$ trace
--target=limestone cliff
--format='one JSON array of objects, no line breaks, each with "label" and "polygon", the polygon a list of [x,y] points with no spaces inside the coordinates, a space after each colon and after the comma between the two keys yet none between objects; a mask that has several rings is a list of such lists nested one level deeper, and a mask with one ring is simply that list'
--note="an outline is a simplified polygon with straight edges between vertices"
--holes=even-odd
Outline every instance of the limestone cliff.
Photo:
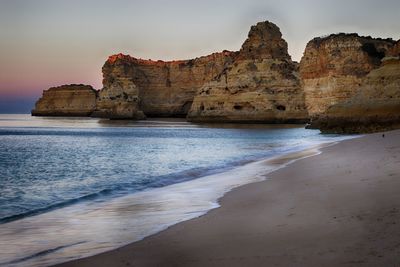
[{"label": "limestone cliff", "polygon": [[70,85],[65,85],[57,87],[53,87],[47,90],[43,91],[43,95],[36,103],[35,107],[32,111],[32,115],[37,116],[89,116],[94,110],[96,106],[96,91],[91,86],[72,84]]},{"label": "limestone cliff", "polygon": [[[308,43],[300,64],[292,61],[288,53],[287,44],[276,24],[265,21],[251,27],[248,37],[238,52],[225,51],[190,60],[168,61],[144,60],[121,54],[110,56],[102,68],[103,76],[103,89],[98,92],[89,86],[79,85],[66,85],[45,90],[42,97],[36,104],[33,115],[78,116],[90,116],[120,119],[142,119],[146,116],[187,116],[189,120],[203,122],[252,122],[275,123],[303,123],[312,117],[314,126],[319,125],[323,128],[333,128],[340,123],[358,123],[359,130],[366,129],[366,124],[371,123],[371,129],[380,125],[393,125],[398,117],[397,113],[399,73],[400,42],[389,39],[374,39],[370,37],[361,37],[356,34],[334,34],[321,38],[315,38]],[[347,126],[348,131],[359,131]],[[362,120],[362,114],[366,114],[366,118]]]},{"label": "limestone cliff", "polygon": [[109,57],[103,68],[103,83],[104,87],[99,94],[97,111],[95,113],[96,116],[100,116],[124,118],[144,118],[143,112],[146,116],[157,116],[168,117],[178,116],[185,117],[192,103],[194,95],[197,91],[205,82],[209,81],[223,70],[226,64],[230,62],[237,53],[226,51],[220,53],[216,53],[206,56],[190,60],[168,61],[169,62],[137,59],[129,56],[120,54]]},{"label": "limestone cliff", "polygon": [[381,59],[391,50],[394,44],[393,40],[374,39],[370,37],[361,37],[356,34],[334,34],[323,38],[315,38],[308,43],[300,63],[300,72],[307,108],[311,117],[315,117],[325,112],[331,106],[347,99],[355,95],[360,88],[363,78],[372,70],[379,67],[381,63]]},{"label": "limestone cliff", "polygon": [[102,69],[103,75],[103,88],[98,92],[97,105],[95,112],[91,115],[97,117],[102,117],[114,119],[143,119],[145,116],[139,107],[139,91],[130,74],[131,70],[130,66],[125,63],[125,56],[121,55],[114,56],[111,56],[104,65]]},{"label": "limestone cliff", "polygon": [[195,97],[188,115],[189,120],[194,121],[243,122],[262,122],[269,123],[302,122],[306,121],[308,117],[304,101],[304,95],[301,88],[296,65],[291,59],[287,50],[287,43],[282,37],[280,30],[275,24],[265,21],[252,26],[247,39],[236,57],[211,81],[202,86]]},{"label": "limestone cliff", "polygon": [[388,57],[383,59],[382,66],[370,72],[363,81],[356,95],[348,100],[332,106],[322,115],[317,119],[313,120],[311,127],[318,128],[325,133],[358,133],[373,132],[400,128],[400,61],[399,57]]}]

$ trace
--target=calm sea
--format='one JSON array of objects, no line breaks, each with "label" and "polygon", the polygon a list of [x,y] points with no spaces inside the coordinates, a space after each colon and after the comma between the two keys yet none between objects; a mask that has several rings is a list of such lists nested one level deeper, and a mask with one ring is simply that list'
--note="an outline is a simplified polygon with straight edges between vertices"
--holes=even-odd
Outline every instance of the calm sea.
[{"label": "calm sea", "polygon": [[136,241],[178,222],[196,217],[218,206],[217,199],[234,187],[248,183],[265,179],[266,174],[282,165],[269,165],[263,162],[267,159],[304,150],[321,144],[335,142],[349,137],[320,134],[318,130],[305,130],[303,126],[273,125],[195,124],[177,119],[150,119],[143,121],[115,121],[87,118],[41,118],[28,115],[0,115],[0,266],[45,266],[99,253]]}]

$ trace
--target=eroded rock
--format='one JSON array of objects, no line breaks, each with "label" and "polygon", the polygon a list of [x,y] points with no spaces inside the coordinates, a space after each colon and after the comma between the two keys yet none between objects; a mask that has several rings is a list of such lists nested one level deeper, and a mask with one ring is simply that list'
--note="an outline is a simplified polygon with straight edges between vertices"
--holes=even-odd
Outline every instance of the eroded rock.
[{"label": "eroded rock", "polygon": [[316,119],[312,121],[311,127],[320,129],[323,133],[362,133],[382,131],[400,128],[400,61],[399,57],[387,57],[383,59],[382,66],[370,72],[363,81],[356,95],[347,100],[332,106],[323,114]]},{"label": "eroded rock", "polygon": [[267,21],[252,26],[247,38],[237,56],[224,70],[211,81],[203,85],[195,97],[188,115],[188,120],[200,122],[262,122],[269,123],[302,122],[307,121],[308,116],[305,105],[304,96],[298,76],[298,68],[296,63],[292,62],[287,50],[287,43],[282,37],[280,30],[275,24]]},{"label": "eroded rock", "polygon": [[74,84],[69,85],[65,85],[57,87],[53,87],[47,90],[44,90],[41,98],[37,101],[33,110],[32,111],[32,115],[37,116],[90,116],[95,109],[96,105],[96,91],[90,85]]},{"label": "eroded rock", "polygon": [[95,115],[104,115],[105,117],[134,118],[143,118],[143,112],[146,116],[171,117],[185,117],[191,106],[194,96],[197,91],[205,82],[209,81],[223,70],[226,64],[232,61],[232,59],[237,53],[226,51],[220,53],[216,53],[206,56],[190,60],[168,61],[163,61],[143,60],[120,54],[109,57],[103,68],[103,82],[104,88],[99,92],[98,107]]},{"label": "eroded rock", "polygon": [[378,68],[381,64],[381,60],[385,57],[392,48],[395,42],[390,39],[374,39],[370,37],[361,37],[356,34],[334,34],[323,38],[315,38],[308,43],[300,63],[300,72],[307,108],[311,117],[316,117],[324,112],[331,106],[348,99],[355,95],[358,91],[365,76],[374,69]]}]

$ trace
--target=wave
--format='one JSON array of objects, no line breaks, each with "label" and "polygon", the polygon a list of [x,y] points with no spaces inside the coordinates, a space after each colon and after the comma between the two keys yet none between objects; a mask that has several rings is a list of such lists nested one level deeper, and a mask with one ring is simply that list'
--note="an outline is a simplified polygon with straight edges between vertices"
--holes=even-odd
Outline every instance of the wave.
[{"label": "wave", "polygon": [[80,241],[82,242],[78,242],[71,244],[60,246],[53,248],[41,251],[28,256],[10,261],[6,262],[1,262],[0,265],[16,264],[33,259],[34,258],[44,256],[51,253],[58,251],[62,249],[81,244],[88,242],[86,241]]},{"label": "wave", "polygon": [[83,201],[89,201],[99,197],[109,195],[114,190],[109,189],[105,189],[98,192],[93,193],[80,197],[72,199],[71,199],[58,203],[44,207],[13,215],[1,218],[0,220],[0,224],[3,224],[28,217],[37,215],[57,209],[61,208],[82,202]]},{"label": "wave", "polygon": [[[18,250],[19,244],[37,244],[37,240],[45,241],[49,248],[42,247],[29,252],[27,256],[20,256],[5,260],[9,266],[43,266],[52,265],[76,258],[93,255],[140,240],[149,235],[159,232],[176,223],[198,217],[219,206],[219,199],[227,192],[238,186],[267,179],[267,174],[301,158],[319,154],[318,146],[305,151],[298,151],[293,153],[276,156],[246,164],[218,174],[206,176],[189,181],[140,192],[111,200],[57,210],[46,214],[11,223],[0,227],[0,237],[8,241],[11,235],[15,242],[12,246],[8,247],[5,254]],[[98,231],[106,229],[107,235],[99,235]],[[77,246],[72,249],[68,248],[72,243]],[[62,249],[62,254],[57,252]]]},{"label": "wave", "polygon": [[180,172],[160,176],[151,181],[141,181],[143,182],[136,181],[131,184],[121,184],[117,185],[113,188],[108,188],[82,196],[39,208],[16,214],[0,218],[0,225],[33,216],[48,212],[83,202],[88,201],[99,200],[103,201],[108,200],[108,197],[117,197],[141,191],[168,186],[169,185],[197,179],[202,177],[227,171],[235,167],[255,161],[261,157],[252,157],[254,158],[243,159],[239,161],[229,162],[222,166],[215,166],[207,168],[193,168]]},{"label": "wave", "polygon": [[276,150],[274,149],[264,153],[254,155],[224,163],[223,165],[193,168],[178,172],[159,176],[154,179],[140,181],[136,180],[130,183],[113,184],[111,188],[105,188],[99,191],[80,196],[75,198],[69,199],[43,207],[0,218],[0,225],[29,217],[34,216],[55,210],[87,201],[91,201],[95,200],[100,201],[105,201],[109,199],[143,191],[167,186],[192,180],[211,175],[225,172],[237,167],[253,162],[273,156],[277,156],[291,152],[299,151],[305,148],[302,145],[297,147],[291,148],[280,147]]}]

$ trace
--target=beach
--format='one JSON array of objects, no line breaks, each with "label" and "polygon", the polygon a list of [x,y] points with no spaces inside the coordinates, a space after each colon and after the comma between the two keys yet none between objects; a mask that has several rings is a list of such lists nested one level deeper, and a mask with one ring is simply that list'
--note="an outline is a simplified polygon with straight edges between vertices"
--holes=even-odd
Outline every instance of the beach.
[{"label": "beach", "polygon": [[279,266],[286,267],[377,266],[400,267],[400,31],[398,26],[400,1],[388,1],[383,4],[373,0],[335,1],[277,1],[267,0],[241,1],[96,1],[0,1],[0,28],[4,36],[0,53],[0,267],[84,267],[88,266],[111,267],[194,267]]},{"label": "beach", "polygon": [[267,180],[246,185],[233,190],[219,200],[221,206],[198,218],[175,225],[162,232],[121,248],[87,258],[65,263],[58,266],[323,266],[398,266],[400,262],[400,208],[400,196],[398,192],[400,185],[400,130],[390,132],[373,134],[345,141],[323,149],[321,154],[299,160],[269,175]]}]

